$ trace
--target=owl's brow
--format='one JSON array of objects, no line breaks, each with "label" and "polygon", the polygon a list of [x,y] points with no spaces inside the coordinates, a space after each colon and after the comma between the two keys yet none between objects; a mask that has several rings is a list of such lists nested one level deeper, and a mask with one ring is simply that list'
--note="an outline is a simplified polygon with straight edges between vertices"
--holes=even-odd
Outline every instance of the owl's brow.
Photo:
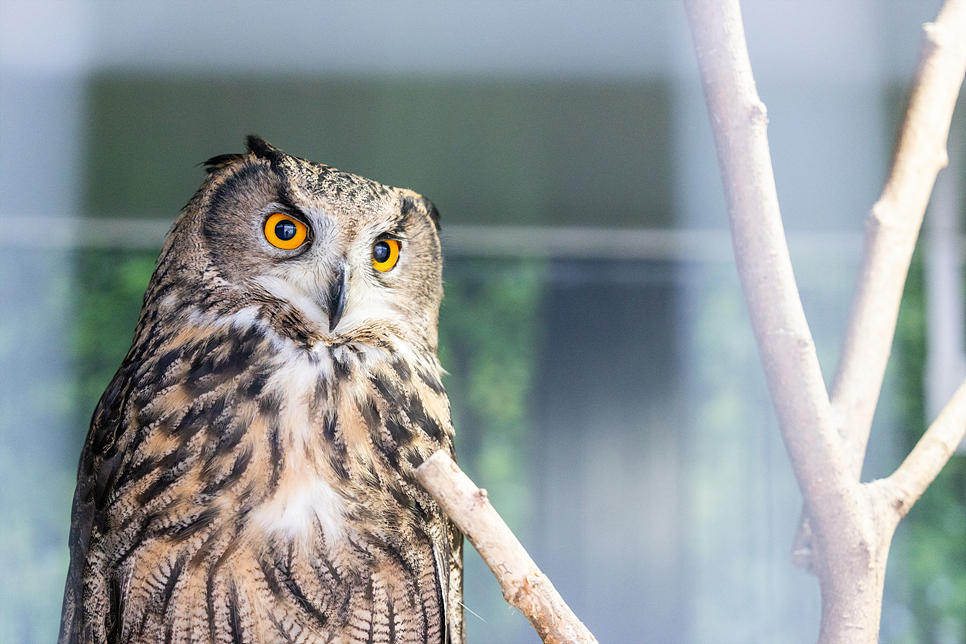
[{"label": "owl's brow", "polygon": [[376,236],[376,240],[389,238],[402,239],[404,240],[408,238],[405,232],[407,227],[411,221],[406,217],[396,217],[387,222],[388,226],[379,226],[382,231]]},{"label": "owl's brow", "polygon": [[300,219],[311,228],[310,220],[299,206],[295,203],[290,194],[288,186],[282,184],[278,189],[275,201],[288,214],[294,215]]}]

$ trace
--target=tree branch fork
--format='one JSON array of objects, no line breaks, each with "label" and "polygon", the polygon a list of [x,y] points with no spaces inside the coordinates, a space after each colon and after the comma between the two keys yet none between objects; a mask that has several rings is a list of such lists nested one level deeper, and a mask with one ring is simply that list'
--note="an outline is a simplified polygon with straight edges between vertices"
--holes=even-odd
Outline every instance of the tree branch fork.
[{"label": "tree branch fork", "polygon": [[698,60],[727,201],[738,270],[783,439],[805,501],[802,525],[792,557],[818,574],[823,598],[822,642],[877,642],[884,572],[893,533],[898,524],[942,468],[966,432],[966,384],[960,388],[897,470],[885,480],[859,484],[860,472],[894,334],[903,287],[935,176],[947,162],[946,145],[952,113],[966,70],[966,0],[947,0],[935,23],[925,26],[919,69],[883,193],[867,218],[863,258],[843,348],[830,398],[825,388],[812,338],[802,307],[785,242],[766,135],[745,41],[738,0],[685,0]]},{"label": "tree branch fork", "polygon": [[[782,225],[767,138],[767,111],[755,87],[738,0],[685,0],[722,176],[737,266],[782,436],[804,499],[803,517],[793,550],[793,562],[817,574],[822,594],[820,644],[877,643],[886,564],[894,530],[949,459],[966,432],[966,383],[962,384],[901,465],[889,477],[867,483],[858,481],[891,346],[906,277],[936,174],[947,164],[946,144],[953,110],[966,70],[966,0],[946,0],[936,22],[924,26],[919,68],[883,192],[866,219],[863,255],[842,350],[830,394],[826,388],[812,337],[799,297]],[[501,583],[506,600],[529,618],[545,643],[596,642],[530,558],[485,497],[445,453],[438,452],[417,469],[416,476],[468,538]]]}]

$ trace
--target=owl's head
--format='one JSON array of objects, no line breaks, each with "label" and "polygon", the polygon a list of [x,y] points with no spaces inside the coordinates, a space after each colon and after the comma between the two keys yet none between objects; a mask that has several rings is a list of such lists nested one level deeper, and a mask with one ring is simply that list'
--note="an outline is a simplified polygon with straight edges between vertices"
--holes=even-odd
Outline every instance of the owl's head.
[{"label": "owl's head", "polygon": [[390,333],[435,350],[438,310],[442,295],[438,211],[430,201],[411,191],[389,187],[364,178],[286,154],[260,139],[251,135],[246,154],[223,155],[207,161],[208,177],[176,223],[159,260],[158,270],[147,297],[160,307],[223,320],[255,314],[283,335],[308,344],[336,345],[355,340],[378,340]]}]

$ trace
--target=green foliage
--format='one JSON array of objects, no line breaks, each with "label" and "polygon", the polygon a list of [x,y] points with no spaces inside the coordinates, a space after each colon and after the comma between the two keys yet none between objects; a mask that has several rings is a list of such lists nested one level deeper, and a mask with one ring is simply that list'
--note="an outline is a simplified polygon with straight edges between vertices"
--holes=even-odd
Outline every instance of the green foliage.
[{"label": "green foliage", "polygon": [[528,432],[528,404],[533,383],[538,344],[537,335],[542,273],[542,265],[524,260],[492,262],[484,260],[461,260],[448,267],[445,297],[440,318],[440,360],[449,371],[444,383],[450,398],[463,466],[471,476],[482,476],[493,497],[504,502],[501,511],[510,524],[519,524],[528,511],[526,488],[519,476]]},{"label": "green foliage", "polygon": [[78,254],[77,263],[76,323],[72,330],[72,347],[77,391],[75,406],[79,431],[85,434],[90,417],[101,395],[121,363],[130,345],[143,301],[144,292],[153,272],[157,255],[156,251],[87,250]]},{"label": "green foliage", "polygon": [[[64,265],[50,301],[21,312],[21,317],[5,320],[2,336],[10,329],[18,335],[46,334],[48,347],[69,347],[70,379],[48,379],[41,388],[20,392],[16,404],[5,409],[0,448],[0,507],[4,515],[0,531],[0,569],[4,577],[0,589],[0,642],[45,643],[56,638],[68,557],[67,534],[78,456],[94,407],[128,350],[146,286],[154,267],[156,251],[125,252],[102,250],[86,250],[75,253],[73,279]],[[68,328],[60,327],[60,321],[68,318],[71,303],[74,308],[73,324]],[[25,419],[32,419],[39,432],[24,432]],[[40,355],[35,358],[41,363],[50,357]]]},{"label": "green foliage", "polygon": [[[445,295],[440,317],[440,361],[449,372],[443,381],[450,399],[460,465],[478,486],[486,488],[494,505],[518,537],[525,541],[532,509],[530,486],[525,473],[531,433],[529,404],[534,383],[540,340],[540,313],[545,267],[544,261],[461,259],[448,262],[446,270]],[[467,612],[468,641],[518,641],[531,628],[518,613],[512,613],[503,600],[498,585],[470,546],[466,545],[466,607],[483,616],[484,622]]]},{"label": "green foliage", "polygon": [[543,270],[540,264],[524,261],[461,260],[448,267],[445,297],[440,315],[440,360],[449,372],[444,381],[452,406],[462,464],[470,475],[483,477],[488,490],[501,502],[501,512],[511,525],[520,525],[529,508],[525,485],[520,478],[521,464],[529,430],[528,403],[533,384],[538,345],[537,331]]},{"label": "green foliage", "polygon": [[[913,617],[900,642],[951,644],[966,642],[966,455],[959,453],[953,456],[904,520],[907,539],[901,546],[905,561],[895,557],[906,586],[905,601]],[[895,345],[900,383],[898,403],[905,431],[901,453],[908,453],[925,431],[927,424],[923,381],[926,351],[925,342],[926,329],[923,266],[921,254],[917,251],[909,272],[898,321]]]}]

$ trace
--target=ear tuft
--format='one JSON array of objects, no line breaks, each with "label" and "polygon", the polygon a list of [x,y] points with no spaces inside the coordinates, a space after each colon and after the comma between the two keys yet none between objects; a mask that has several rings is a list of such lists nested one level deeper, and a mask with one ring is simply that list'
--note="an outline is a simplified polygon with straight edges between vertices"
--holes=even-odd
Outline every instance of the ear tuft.
[{"label": "ear tuft", "polygon": [[211,174],[234,163],[239,162],[245,159],[245,155],[236,153],[234,154],[226,154],[218,155],[209,159],[201,164],[205,166],[206,173]]},{"label": "ear tuft", "polygon": [[434,203],[428,199],[423,198],[429,215],[435,226],[437,232],[441,230],[440,218],[440,214]]},{"label": "ear tuft", "polygon": [[257,158],[267,160],[274,170],[278,170],[285,153],[280,150],[256,135],[249,135],[247,138],[247,150]]},{"label": "ear tuft", "polygon": [[247,137],[247,150],[257,157],[271,161],[276,159],[281,154],[279,150],[263,139],[256,135],[252,134]]}]

